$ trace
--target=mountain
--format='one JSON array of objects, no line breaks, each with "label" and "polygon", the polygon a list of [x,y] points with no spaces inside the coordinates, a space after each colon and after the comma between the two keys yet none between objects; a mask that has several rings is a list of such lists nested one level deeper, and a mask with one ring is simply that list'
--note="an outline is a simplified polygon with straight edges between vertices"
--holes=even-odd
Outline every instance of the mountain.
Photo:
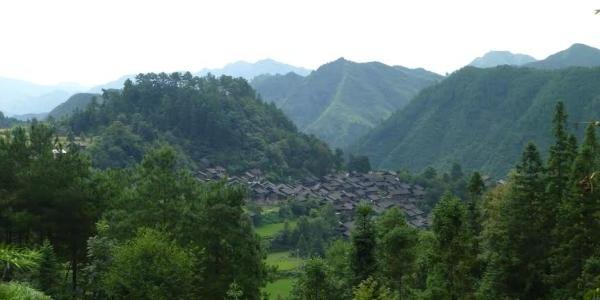
[{"label": "mountain", "polygon": [[84,110],[95,97],[100,104],[102,102],[102,98],[100,94],[90,93],[76,93],[70,97],[64,102],[59,105],[50,111],[48,115],[56,119],[66,117],[72,113],[77,110]]},{"label": "mountain", "polygon": [[[552,112],[556,101],[564,101],[571,122],[598,120],[600,116],[600,68],[572,68],[552,71],[503,66],[489,69],[466,67],[456,72],[440,83],[424,90],[403,109],[397,112],[354,145],[352,149],[355,153],[367,155],[375,167],[395,170],[403,168],[419,171],[428,166],[446,168],[456,161],[466,169],[479,171],[498,176],[505,176],[529,141],[534,141],[543,151],[547,150],[552,140],[551,127]],[[572,126],[571,130],[580,136],[584,129]]]},{"label": "mountain", "polygon": [[0,77],[0,110],[7,115],[14,115],[46,113],[69,97],[73,92],[83,87],[73,84],[42,85],[20,80]]},{"label": "mountain", "polygon": [[575,44],[567,49],[551,55],[545,59],[527,64],[524,66],[541,69],[557,69],[577,66],[584,67],[593,67],[600,66],[600,49],[599,49],[582,44]]},{"label": "mountain", "polygon": [[126,83],[122,91],[106,91],[103,103],[75,113],[69,118],[68,123],[74,133],[94,137],[93,145],[89,148],[94,164],[99,167],[122,167],[139,161],[146,149],[160,143],[167,142],[177,147],[184,156],[195,162],[207,160],[217,165],[225,166],[234,173],[256,168],[266,171],[268,176],[278,178],[300,177],[309,174],[324,175],[340,162],[327,145],[316,138],[299,132],[291,121],[277,108],[258,99],[254,90],[244,79],[227,77],[192,77],[162,74],[137,75],[135,83]]},{"label": "mountain", "polygon": [[265,59],[252,63],[241,61],[231,63],[226,65],[222,68],[212,69],[204,69],[195,74],[199,76],[203,76],[210,73],[216,76],[226,75],[234,77],[242,77],[248,80],[252,80],[254,77],[265,74],[275,75],[278,74],[286,74],[292,72],[303,76],[308,75],[311,71],[307,69],[286,64],[269,59]]},{"label": "mountain", "polygon": [[367,132],[404,105],[422,89],[441,80],[443,76],[421,69],[410,69],[398,66],[393,67],[378,62],[356,63],[341,58],[333,62],[323,65],[306,77],[293,74],[257,77],[251,84],[260,94],[265,101],[272,102],[283,110],[294,123],[304,132],[315,135],[335,147],[343,148],[353,143],[358,137]]},{"label": "mountain", "polygon": [[501,65],[508,65],[519,66],[528,63],[536,61],[536,59],[528,55],[522,54],[515,54],[508,51],[490,51],[483,56],[475,59],[468,65],[480,68],[489,68]]},{"label": "mountain", "polygon": [[130,75],[126,75],[122,76],[115,80],[96,86],[95,86],[90,89],[89,89],[88,93],[102,93],[103,88],[104,89],[119,89],[123,88],[123,84],[127,79],[134,80],[136,75],[132,74],[128,74]]}]

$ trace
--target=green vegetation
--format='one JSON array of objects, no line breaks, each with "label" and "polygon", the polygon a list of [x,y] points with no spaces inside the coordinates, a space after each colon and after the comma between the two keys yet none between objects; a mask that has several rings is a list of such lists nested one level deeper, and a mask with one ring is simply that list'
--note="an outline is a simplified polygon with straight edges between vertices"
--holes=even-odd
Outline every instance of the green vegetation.
[{"label": "green vegetation", "polygon": [[343,148],[351,144],[359,137],[388,117],[394,111],[402,107],[422,89],[441,80],[442,76],[420,69],[409,69],[397,66],[393,67],[378,63],[353,63],[342,58],[324,65],[306,77],[291,74],[274,76],[260,76],[252,81],[252,85],[266,101],[275,103],[304,132],[316,135],[333,147]]},{"label": "green vegetation", "polygon": [[303,259],[291,255],[290,251],[285,251],[281,252],[276,252],[268,254],[266,261],[266,264],[270,266],[276,266],[279,271],[287,271],[294,270],[301,266]]},{"label": "green vegetation", "polygon": [[294,229],[296,224],[296,223],[295,219],[291,221],[282,222],[280,223],[264,224],[256,228],[256,232],[260,237],[265,238],[273,238],[279,233],[284,230],[284,229],[286,222],[289,224],[289,229]]},{"label": "green vegetation", "polygon": [[[569,113],[568,129],[576,129],[576,123],[600,119],[600,68],[575,68],[551,71],[503,66],[489,69],[466,67],[454,73],[439,84],[424,90],[402,110],[398,111],[355,145],[353,152],[368,156],[374,168],[400,169],[405,168],[415,172],[420,172],[430,165],[438,169],[448,169],[452,163],[458,163],[466,170],[477,170],[489,175],[504,177],[511,167],[511,162],[517,161],[521,150],[531,141],[535,142],[545,157],[552,142],[548,127],[540,125],[550,123],[554,104],[562,100]],[[577,130],[577,137],[582,138],[581,130]]]},{"label": "green vegetation", "polygon": [[67,122],[69,127],[76,135],[97,136],[99,140],[90,151],[94,165],[101,168],[130,166],[139,161],[144,153],[158,143],[165,142],[175,146],[180,154],[194,161],[207,159],[215,164],[224,165],[234,173],[258,167],[273,178],[286,179],[290,176],[302,176],[308,174],[322,175],[339,166],[328,146],[314,137],[299,133],[283,113],[272,104],[263,103],[245,80],[224,76],[217,78],[210,76],[199,78],[188,73],[184,74],[175,73],[170,75],[162,74],[141,74],[136,77],[136,82],[126,81],[122,91],[104,91],[102,103],[93,102],[85,110],[74,114]]},{"label": "green vegetation", "polygon": [[290,278],[281,278],[283,279],[278,279],[272,282],[268,283],[264,289],[265,292],[269,294],[269,299],[287,299],[290,295],[292,291],[294,284],[294,280]]},{"label": "green vegetation", "polygon": [[102,98],[100,94],[88,93],[77,93],[68,98],[67,100],[56,107],[49,112],[47,116],[57,119],[61,119],[67,117],[72,114],[79,110],[85,110],[88,105],[93,101],[102,102]]}]

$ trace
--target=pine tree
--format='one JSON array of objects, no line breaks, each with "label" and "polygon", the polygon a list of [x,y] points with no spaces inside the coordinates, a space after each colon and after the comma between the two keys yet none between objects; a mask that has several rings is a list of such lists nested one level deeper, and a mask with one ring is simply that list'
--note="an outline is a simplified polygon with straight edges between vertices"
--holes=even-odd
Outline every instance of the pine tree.
[{"label": "pine tree", "polygon": [[40,258],[38,263],[37,286],[43,292],[55,298],[61,298],[61,292],[62,280],[64,276],[61,273],[61,268],[55,253],[53,247],[48,240],[45,240],[39,250]]},{"label": "pine tree", "polygon": [[352,242],[351,261],[351,267],[354,276],[353,281],[355,285],[366,279],[376,271],[377,265],[375,253],[376,241],[375,230],[373,222],[371,219],[372,211],[371,207],[367,205],[362,205],[357,208],[355,226],[351,238]]},{"label": "pine tree", "polygon": [[470,275],[470,271],[474,262],[474,258],[470,252],[472,239],[468,227],[466,216],[466,210],[463,203],[457,198],[446,192],[435,208],[433,214],[433,224],[432,228],[435,238],[433,250],[433,270],[431,270],[431,275],[428,279],[428,292],[433,298],[462,299],[467,298],[473,292],[474,282]]},{"label": "pine tree", "polygon": [[505,249],[511,256],[512,263],[509,267],[508,273],[510,277],[506,283],[507,288],[506,295],[510,297],[521,297],[527,299],[536,299],[543,298],[547,290],[544,284],[545,271],[548,255],[546,246],[543,242],[547,235],[544,218],[547,208],[544,202],[545,190],[544,166],[536,146],[530,143],[525,150],[513,180],[514,181],[510,195],[508,196],[505,214],[509,249]]},{"label": "pine tree", "polygon": [[598,187],[599,155],[599,147],[596,135],[596,128],[591,124],[586,130],[585,138],[580,151],[575,160],[570,177],[569,187],[569,193],[562,202],[559,213],[559,239],[555,270],[557,272],[555,284],[558,289],[556,293],[560,296],[577,294],[581,296],[580,286],[585,284],[580,277],[587,259],[596,254],[600,246],[600,221],[598,215],[600,211],[600,191]]}]

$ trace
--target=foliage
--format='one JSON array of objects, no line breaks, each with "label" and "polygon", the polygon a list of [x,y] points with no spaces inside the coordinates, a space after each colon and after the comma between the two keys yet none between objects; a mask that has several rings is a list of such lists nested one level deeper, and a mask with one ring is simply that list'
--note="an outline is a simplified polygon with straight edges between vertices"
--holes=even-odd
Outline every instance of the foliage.
[{"label": "foliage", "polygon": [[15,282],[10,282],[6,283],[0,283],[0,299],[8,299],[31,300],[51,300],[52,298],[28,286],[27,284]]},{"label": "foliage", "polygon": [[193,77],[190,73],[156,74],[138,74],[135,83],[127,80],[122,91],[104,91],[103,102],[88,106],[85,110],[74,114],[68,121],[68,125],[76,134],[101,135],[101,143],[92,151],[94,163],[102,167],[130,165],[132,161],[138,161],[141,157],[140,151],[157,141],[162,141],[175,145],[193,160],[208,159],[214,164],[225,165],[234,173],[258,167],[273,177],[301,176],[310,173],[321,176],[334,168],[334,155],[326,145],[314,137],[299,133],[294,125],[272,104],[263,103],[245,80],[223,76],[219,78],[210,75],[201,78]]},{"label": "foliage", "polygon": [[163,232],[146,229],[140,229],[136,236],[125,244],[118,247],[114,250],[113,261],[103,279],[108,295],[115,298],[148,299],[183,299],[191,297],[194,286],[193,256],[168,239]]}]

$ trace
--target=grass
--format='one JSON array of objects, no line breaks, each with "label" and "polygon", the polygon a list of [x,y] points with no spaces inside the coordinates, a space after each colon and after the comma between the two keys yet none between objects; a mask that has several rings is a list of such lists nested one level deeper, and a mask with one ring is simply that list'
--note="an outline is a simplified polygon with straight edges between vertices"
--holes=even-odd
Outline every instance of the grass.
[{"label": "grass", "polygon": [[282,278],[270,283],[268,283],[264,289],[269,295],[269,299],[278,299],[278,297],[285,299],[290,295],[294,284],[294,280],[290,278]]},{"label": "grass", "polygon": [[303,259],[296,257],[292,257],[289,251],[285,251],[283,252],[278,252],[270,253],[267,257],[266,261],[267,265],[277,266],[279,271],[287,271],[296,269],[303,263]]},{"label": "grass", "polygon": [[[256,228],[256,233],[262,238],[271,238],[275,236],[276,234],[284,229],[284,222],[279,223],[269,224],[262,225]],[[291,220],[293,221],[288,221],[290,228],[290,229],[294,228],[296,224],[296,220]]]}]

